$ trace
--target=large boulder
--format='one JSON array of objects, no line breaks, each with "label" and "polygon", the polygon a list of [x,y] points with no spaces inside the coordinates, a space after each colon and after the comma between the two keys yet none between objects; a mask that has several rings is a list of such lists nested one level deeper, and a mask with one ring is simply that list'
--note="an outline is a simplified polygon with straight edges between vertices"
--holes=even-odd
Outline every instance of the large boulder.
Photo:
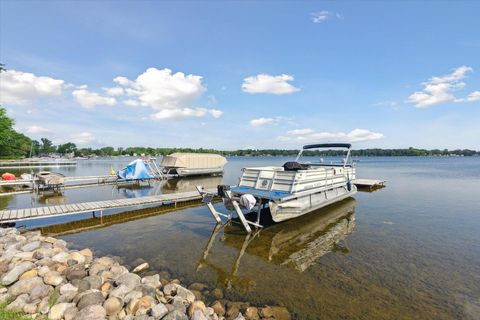
[{"label": "large boulder", "polygon": [[75,307],[75,304],[71,303],[58,303],[60,304],[53,305],[50,309],[49,313],[48,314],[48,319],[51,320],[59,320],[63,318],[65,312],[68,308]]},{"label": "large boulder", "polygon": [[106,312],[104,308],[100,305],[91,305],[84,308],[77,313],[73,319],[74,320],[104,320],[106,316]]},{"label": "large boulder", "polygon": [[83,295],[79,300],[77,304],[77,309],[81,310],[86,307],[92,305],[101,305],[104,303],[105,299],[103,295],[100,291],[96,290],[92,290],[92,292],[89,292]]},{"label": "large boulder", "polygon": [[131,273],[127,273],[122,275],[115,280],[115,284],[119,286],[123,284],[123,285],[127,286],[130,290],[132,290],[138,285],[141,283],[141,277],[136,274]]},{"label": "large boulder", "polygon": [[188,320],[188,316],[184,313],[178,310],[173,310],[173,311],[169,313],[161,319],[164,320]]},{"label": "large boulder", "polygon": [[124,304],[122,299],[117,297],[110,297],[104,302],[103,306],[106,311],[107,316],[116,316],[122,309]]},{"label": "large boulder", "polygon": [[17,296],[21,294],[28,293],[30,293],[34,288],[39,286],[43,286],[44,284],[43,280],[39,277],[32,277],[34,278],[23,279],[18,281],[14,284],[8,289],[8,293],[12,295],[13,296]]},{"label": "large boulder", "polygon": [[20,276],[24,273],[34,268],[36,266],[31,262],[22,262],[13,268],[2,277],[1,284],[5,286],[8,286],[17,281]]}]

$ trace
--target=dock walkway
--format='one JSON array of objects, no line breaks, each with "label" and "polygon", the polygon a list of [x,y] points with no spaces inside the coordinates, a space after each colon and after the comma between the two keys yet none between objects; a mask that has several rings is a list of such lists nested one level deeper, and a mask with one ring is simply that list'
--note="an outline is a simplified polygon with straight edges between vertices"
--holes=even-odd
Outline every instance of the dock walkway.
[{"label": "dock walkway", "polygon": [[[9,210],[4,210],[0,211],[0,223],[5,223],[44,218],[57,216],[70,215],[91,212],[99,212],[101,215],[104,210],[136,206],[158,204],[163,204],[189,201],[192,200],[201,199],[200,194],[196,191],[187,192],[170,194],[166,194],[136,198],[121,199],[100,201],[68,204],[30,208]],[[213,189],[208,192],[217,192]]]}]

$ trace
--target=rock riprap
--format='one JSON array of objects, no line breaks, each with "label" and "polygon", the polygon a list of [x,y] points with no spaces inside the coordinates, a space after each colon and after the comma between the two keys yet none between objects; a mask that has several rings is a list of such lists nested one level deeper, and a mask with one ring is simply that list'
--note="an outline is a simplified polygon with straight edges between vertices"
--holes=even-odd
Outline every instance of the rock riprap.
[{"label": "rock riprap", "polygon": [[[6,304],[7,310],[22,312],[35,319],[66,320],[157,320],[182,319],[208,320],[275,319],[290,320],[291,316],[286,308],[274,307],[256,308],[242,302],[233,302],[225,300],[221,289],[214,289],[211,293],[206,285],[199,283],[190,284],[190,290],[181,285],[179,280],[169,280],[160,273],[141,277],[150,267],[146,261],[138,265],[130,272],[128,268],[119,264],[113,257],[95,257],[90,249],[76,250],[68,250],[66,241],[43,235],[38,231],[32,231],[21,234],[16,228],[0,228],[0,304]],[[213,301],[208,308],[202,297],[210,297]]]}]

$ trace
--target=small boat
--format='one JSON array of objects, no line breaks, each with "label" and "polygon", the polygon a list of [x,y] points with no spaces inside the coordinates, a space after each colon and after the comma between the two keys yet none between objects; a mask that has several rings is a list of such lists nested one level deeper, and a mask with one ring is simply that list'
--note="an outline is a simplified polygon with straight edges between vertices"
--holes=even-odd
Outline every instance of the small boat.
[{"label": "small boat", "polygon": [[223,173],[224,167],[227,162],[226,158],[218,154],[200,153],[174,153],[162,158],[160,165],[163,174],[168,177],[182,177],[198,175],[222,175]]},{"label": "small boat", "polygon": [[36,186],[37,191],[41,190],[44,191],[51,190],[49,191],[60,192],[65,183],[65,177],[63,174],[46,171],[41,171],[34,174],[33,179]]},{"label": "small boat", "polygon": [[[218,193],[223,198],[226,209],[234,209],[248,233],[252,231],[249,225],[263,227],[259,224],[261,211],[267,204],[273,220],[279,222],[298,217],[331,204],[352,196],[358,191],[353,182],[355,178],[355,168],[350,156],[351,144],[343,143],[307,144],[300,151],[295,161],[285,163],[283,166],[255,167],[244,168],[238,186],[219,186]],[[339,163],[300,163],[304,150],[323,149],[340,148],[346,149],[346,157]],[[246,220],[240,207],[246,208],[248,212],[256,207],[257,221],[253,222]],[[210,198],[201,187],[197,188],[203,196],[205,202]],[[212,206],[208,206],[215,218],[219,221],[218,213]]]}]

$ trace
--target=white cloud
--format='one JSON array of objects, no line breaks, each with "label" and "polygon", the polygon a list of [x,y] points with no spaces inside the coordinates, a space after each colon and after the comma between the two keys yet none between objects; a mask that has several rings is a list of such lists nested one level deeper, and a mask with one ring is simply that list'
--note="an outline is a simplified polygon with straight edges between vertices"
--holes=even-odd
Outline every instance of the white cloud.
[{"label": "white cloud", "polygon": [[310,134],[314,132],[314,130],[309,128],[305,128],[307,129],[297,129],[289,131],[286,133],[293,135],[303,135]]},{"label": "white cloud", "polygon": [[329,11],[325,10],[321,10],[321,11],[311,13],[311,17],[313,22],[318,24],[321,23],[322,23],[333,17],[335,17],[338,19],[342,20],[344,19],[343,15]]},{"label": "white cloud", "polygon": [[107,95],[112,96],[120,96],[125,94],[124,88],[116,86],[118,87],[103,88],[103,89]]},{"label": "white cloud", "polygon": [[96,138],[94,134],[90,132],[82,132],[80,133],[71,135],[70,138],[71,141],[76,144],[80,146],[83,146],[90,145],[94,142],[96,142]]},{"label": "white cloud", "polygon": [[73,97],[77,100],[78,103],[84,107],[89,109],[93,108],[98,105],[114,106],[117,102],[115,98],[111,97],[107,97],[101,96],[97,93],[89,91],[85,89],[81,89],[79,90],[74,90],[72,93]]},{"label": "white cloud", "polygon": [[64,84],[63,80],[54,79],[50,77],[42,76],[37,76],[32,73],[10,70],[0,73],[0,102],[6,104],[23,105],[27,104],[40,97],[55,96],[60,96],[62,93],[62,88]]},{"label": "white cloud", "polygon": [[219,110],[214,109],[198,108],[184,108],[182,109],[165,109],[158,112],[152,115],[151,117],[156,120],[176,120],[184,118],[193,117],[202,117],[208,114],[212,115],[215,119],[221,116],[223,112]]},{"label": "white cloud", "polygon": [[480,91],[475,91],[471,93],[467,96],[466,101],[470,102],[479,101],[480,99]]},{"label": "white cloud", "polygon": [[465,66],[457,67],[452,73],[440,77],[436,76],[432,77],[427,81],[423,83],[424,87],[422,91],[415,92],[408,97],[408,102],[413,103],[419,108],[427,108],[434,105],[451,101],[458,102],[463,102],[467,100],[461,98],[459,99],[454,96],[452,92],[465,87],[465,82],[460,81],[466,77],[466,73],[474,71],[471,67]]},{"label": "white cloud", "polygon": [[[385,136],[380,133],[372,132],[368,130],[364,129],[355,129],[347,133],[341,132],[317,132],[313,130],[309,129],[301,129],[299,130],[294,130],[287,132],[287,135],[278,137],[279,140],[284,141],[311,142],[315,142],[323,140],[331,141],[354,142],[373,140],[381,139]],[[305,130],[305,133],[302,134],[301,130]]]},{"label": "white cloud", "polygon": [[26,132],[30,134],[47,134],[52,133],[52,130],[41,126],[33,125],[25,128]]},{"label": "white cloud", "polygon": [[131,82],[128,78],[121,76],[119,76],[115,78],[114,77],[113,81],[118,84],[123,86],[127,86],[131,84]]},{"label": "white cloud", "polygon": [[250,121],[250,125],[254,127],[262,126],[270,124],[274,124],[272,123],[276,120],[273,118],[268,118],[260,117],[262,118],[253,119]]},{"label": "white cloud", "polygon": [[129,106],[142,106],[152,108],[155,112],[150,118],[157,120],[174,119],[178,119],[190,117],[202,117],[208,115],[218,119],[224,112],[217,109],[209,109],[194,106],[195,101],[199,99],[206,90],[205,86],[203,85],[201,76],[191,74],[187,75],[181,72],[172,73],[172,70],[166,68],[161,70],[154,68],[148,68],[145,72],[141,74],[134,80],[130,80],[125,77],[116,77],[113,81],[124,87],[125,95],[130,97],[122,102]]},{"label": "white cloud", "polygon": [[251,76],[244,79],[242,86],[243,92],[254,93],[267,93],[279,95],[284,94],[290,94],[296,92],[300,90],[288,82],[293,81],[294,77],[290,75],[284,74],[276,76],[265,74],[260,74],[255,76]]}]

